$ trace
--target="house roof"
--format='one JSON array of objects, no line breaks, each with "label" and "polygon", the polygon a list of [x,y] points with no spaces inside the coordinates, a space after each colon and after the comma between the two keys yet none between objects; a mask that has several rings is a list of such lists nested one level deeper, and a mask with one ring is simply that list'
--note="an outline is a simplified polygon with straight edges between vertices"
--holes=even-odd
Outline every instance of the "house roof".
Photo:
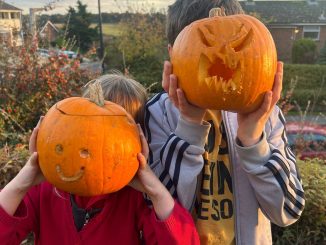
[{"label": "house roof", "polygon": [[276,1],[271,0],[269,1],[252,1],[241,1],[240,3],[247,14],[250,14],[255,16],[261,20],[266,24],[283,24],[302,23],[306,24],[311,23],[326,23],[326,0],[310,0],[282,1],[284,0]]},{"label": "house roof", "polygon": [[50,21],[48,20],[41,30],[40,33],[44,33],[43,32],[46,28],[48,25],[52,27],[56,32],[60,32],[59,31],[55,25]]},{"label": "house roof", "polygon": [[1,0],[0,1],[0,10],[11,10],[18,11],[22,11],[22,10],[16,7],[5,2]]}]

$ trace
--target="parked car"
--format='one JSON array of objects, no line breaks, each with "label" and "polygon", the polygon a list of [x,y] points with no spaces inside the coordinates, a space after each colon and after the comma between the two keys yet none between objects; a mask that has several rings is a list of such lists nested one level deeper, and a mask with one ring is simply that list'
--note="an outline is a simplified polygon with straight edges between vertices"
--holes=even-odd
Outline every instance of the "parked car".
[{"label": "parked car", "polygon": [[304,123],[291,122],[286,125],[288,141],[289,141],[289,145],[294,152],[302,159],[311,158],[318,158],[326,160],[326,125],[320,125]]},{"label": "parked car", "polygon": [[44,57],[50,57],[49,50],[40,48],[38,49],[36,50],[38,51],[36,51],[39,56]]},{"label": "parked car", "polygon": [[77,58],[77,53],[73,52],[74,51],[65,50],[63,51],[58,52],[61,54],[67,55],[69,59],[73,59]]}]

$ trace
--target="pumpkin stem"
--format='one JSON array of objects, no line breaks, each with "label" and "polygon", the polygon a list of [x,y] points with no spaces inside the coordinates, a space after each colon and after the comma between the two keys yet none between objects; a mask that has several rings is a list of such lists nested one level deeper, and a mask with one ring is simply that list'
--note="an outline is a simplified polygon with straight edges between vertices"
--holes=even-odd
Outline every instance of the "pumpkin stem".
[{"label": "pumpkin stem", "polygon": [[212,8],[209,12],[209,16],[210,18],[218,16],[226,16],[225,9],[226,8],[222,7],[220,8]]},{"label": "pumpkin stem", "polygon": [[92,102],[97,104],[99,106],[103,107],[105,103],[104,97],[103,95],[103,91],[101,86],[99,82],[97,81],[95,81],[95,82],[89,85],[89,97]]}]

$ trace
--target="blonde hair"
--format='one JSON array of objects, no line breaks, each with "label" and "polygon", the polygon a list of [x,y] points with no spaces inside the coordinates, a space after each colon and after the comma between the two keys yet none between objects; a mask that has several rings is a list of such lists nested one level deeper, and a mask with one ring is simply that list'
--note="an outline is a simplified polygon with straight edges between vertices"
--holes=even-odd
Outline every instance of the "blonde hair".
[{"label": "blonde hair", "polygon": [[115,103],[121,106],[134,118],[137,123],[143,124],[144,116],[144,110],[145,104],[147,100],[147,93],[145,88],[138,82],[131,78],[124,75],[121,72],[115,71],[113,73],[102,76],[87,83],[84,87],[83,97],[89,97],[89,90],[88,86],[96,81],[100,83],[103,91],[104,99]]}]

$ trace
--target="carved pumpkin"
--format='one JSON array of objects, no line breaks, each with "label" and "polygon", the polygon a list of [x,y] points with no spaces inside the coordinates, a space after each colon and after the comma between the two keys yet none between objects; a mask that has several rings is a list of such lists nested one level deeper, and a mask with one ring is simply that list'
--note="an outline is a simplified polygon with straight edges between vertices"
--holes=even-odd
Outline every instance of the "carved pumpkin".
[{"label": "carved pumpkin", "polygon": [[44,118],[40,127],[37,139],[37,147],[39,155],[39,162],[42,171],[47,180],[59,189],[64,191],[82,196],[91,196],[104,194],[117,191],[129,183],[137,171],[139,164],[137,158],[137,153],[141,152],[141,148],[138,130],[134,121],[123,108],[113,103],[106,101],[102,107],[85,98],[73,97],[61,101],[54,105],[48,112]]},{"label": "carved pumpkin", "polygon": [[225,16],[224,10],[218,9],[213,9],[210,14],[210,17],[194,22],[182,30],[178,36],[173,46],[171,57],[171,61],[173,66],[173,72],[178,78],[179,87],[183,89],[187,98],[191,103],[200,107],[209,109],[226,110],[244,113],[250,112],[256,109],[262,102],[265,92],[271,90],[273,85],[277,64],[277,56],[274,42],[268,30],[260,21],[253,17],[246,15],[237,15]]}]

